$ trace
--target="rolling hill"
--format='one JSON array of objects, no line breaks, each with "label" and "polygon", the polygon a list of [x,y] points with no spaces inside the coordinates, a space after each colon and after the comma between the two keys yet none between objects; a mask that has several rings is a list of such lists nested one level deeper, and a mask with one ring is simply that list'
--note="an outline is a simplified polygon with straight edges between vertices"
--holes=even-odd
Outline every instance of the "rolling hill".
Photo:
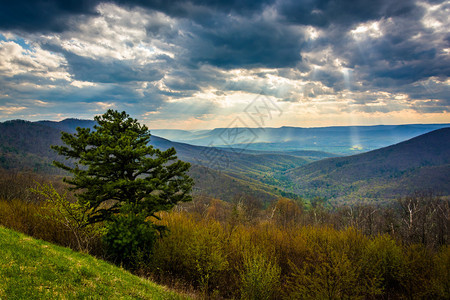
[{"label": "rolling hill", "polygon": [[409,125],[388,125],[366,126],[340,126],[311,128],[293,127],[267,128],[218,128],[210,130],[191,131],[183,130],[151,130],[155,134],[174,141],[206,146],[212,144],[217,147],[242,148],[253,150],[275,151],[298,150],[309,150],[324,151],[347,155],[365,152],[398,143],[422,134],[441,128],[449,127],[450,124],[413,124]]},{"label": "rolling hill", "polygon": [[394,145],[365,153],[351,156],[325,159],[286,172],[286,176],[295,182],[294,191],[299,194],[309,197],[318,196],[327,198],[338,202],[347,201],[355,201],[363,199],[375,201],[381,198],[394,198],[406,195],[416,190],[423,190],[430,189],[437,193],[450,196],[450,128],[442,128]]},{"label": "rolling hill", "polygon": [[[244,152],[240,153],[212,147],[195,146],[184,143],[177,143],[152,135],[150,143],[157,148],[164,149],[174,147],[177,151],[178,158],[189,162],[193,165],[191,173],[196,182],[195,192],[202,193],[229,201],[238,193],[245,193],[254,195],[263,201],[268,202],[282,195],[290,195],[283,192],[279,181],[273,178],[285,171],[324,157],[335,156],[322,152],[293,152],[292,154],[259,152],[251,153]],[[59,122],[48,121],[32,122],[17,120],[0,123],[0,167],[5,169],[21,171],[26,170],[47,174],[61,174],[61,171],[52,166],[52,161],[60,159],[54,151],[50,149],[50,145],[61,144],[60,137],[60,131],[75,132],[76,127],[93,127],[95,121],[70,119]]]},{"label": "rolling hill", "polygon": [[[443,128],[391,146],[351,156],[341,157],[322,151],[288,149],[265,151],[232,147],[206,147],[171,141],[167,139],[152,135],[150,144],[161,149],[175,147],[179,158],[192,164],[190,173],[196,182],[194,193],[208,195],[230,202],[237,195],[243,193],[252,195],[267,203],[281,196],[294,197],[298,195],[308,198],[319,196],[336,202],[361,201],[380,201],[408,194],[417,189],[430,189],[450,196],[449,177],[450,179],[449,156],[450,128]],[[95,122],[87,120],[68,119],[60,122],[45,121],[33,122],[17,120],[0,123],[0,168],[12,170],[28,170],[45,174],[62,174],[50,164],[59,157],[49,147],[53,144],[60,144],[60,131],[75,132],[75,128],[79,126],[92,128]],[[383,131],[373,126],[364,130],[376,132],[381,141]],[[397,126],[411,135],[411,125]],[[417,126],[421,131],[434,126]],[[340,135],[334,131],[327,135]]]}]

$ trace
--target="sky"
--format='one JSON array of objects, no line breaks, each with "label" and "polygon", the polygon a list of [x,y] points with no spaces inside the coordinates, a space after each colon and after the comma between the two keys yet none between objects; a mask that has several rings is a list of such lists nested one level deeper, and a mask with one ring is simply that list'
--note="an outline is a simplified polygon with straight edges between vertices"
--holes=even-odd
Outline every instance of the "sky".
[{"label": "sky", "polygon": [[211,0],[174,1],[114,0],[109,1],[87,0],[17,0],[0,2],[0,121],[15,119],[38,120],[61,120],[67,118],[91,119],[111,108],[126,112],[152,129],[205,129],[234,126],[263,127],[298,126],[307,127],[342,125],[402,124],[413,123],[450,123],[450,1],[334,0]]}]

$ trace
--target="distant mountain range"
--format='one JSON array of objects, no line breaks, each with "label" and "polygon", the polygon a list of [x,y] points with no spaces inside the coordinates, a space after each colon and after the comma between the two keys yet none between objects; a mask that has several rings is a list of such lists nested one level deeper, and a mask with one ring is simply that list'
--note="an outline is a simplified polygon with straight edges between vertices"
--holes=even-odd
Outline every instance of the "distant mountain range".
[{"label": "distant mountain range", "polygon": [[[184,143],[173,142],[152,134],[150,143],[154,146],[163,150],[173,147],[177,150],[177,158],[192,163],[191,174],[196,182],[195,191],[226,200],[230,200],[239,193],[251,194],[267,202],[281,196],[295,196],[280,189],[280,184],[273,178],[275,174],[280,174],[285,171],[325,157],[332,157],[336,155],[318,151],[303,151],[288,153],[269,153],[261,152],[245,153],[237,152],[211,147],[195,146]],[[91,120],[67,119],[59,122],[49,121],[32,122],[17,120],[0,123],[0,167],[13,170],[29,170],[49,174],[60,174],[59,170],[52,166],[52,160],[63,160],[54,151],[50,149],[50,145],[61,144],[61,131],[74,133],[77,127],[93,128],[95,122]]]},{"label": "distant mountain range", "polygon": [[443,195],[450,195],[450,128],[442,128],[394,145],[365,153],[346,157],[330,158],[308,164],[289,171],[285,174],[294,182],[294,192],[309,197],[320,196],[340,202],[357,201],[361,199],[372,200],[383,198],[389,199],[407,195],[416,190],[430,190]]},{"label": "distant mountain range", "polygon": [[[159,149],[175,148],[179,158],[192,164],[190,173],[196,182],[194,193],[203,194],[229,201],[239,194],[249,194],[267,203],[281,196],[295,198],[299,195],[308,198],[319,196],[336,202],[361,201],[381,201],[398,197],[419,189],[430,189],[450,196],[450,167],[449,157],[450,127],[429,132],[435,127],[444,127],[441,125],[410,125],[357,127],[328,127],[329,132],[324,128],[267,128],[264,139],[271,142],[256,144],[231,144],[220,147],[213,143],[208,147],[172,141],[155,135],[151,136],[151,144]],[[46,121],[32,122],[17,120],[0,123],[0,167],[4,169],[17,170],[27,170],[47,174],[61,174],[61,171],[51,165],[52,161],[63,159],[50,149],[50,145],[61,144],[60,131],[73,133],[77,127],[93,128],[95,122],[91,120],[66,119],[60,122]],[[424,131],[428,133],[400,143],[380,149],[352,156],[340,157],[320,149],[342,149],[356,130],[360,141],[365,147],[388,143],[406,136],[411,136]],[[235,133],[230,129],[197,132],[198,136],[216,136],[221,139],[232,139]],[[305,141],[305,146],[314,142],[318,150],[306,149],[315,147],[288,147],[301,140]],[[175,134],[189,136],[189,131],[165,131],[166,135]],[[278,142],[290,133],[291,141]],[[160,130],[151,130],[153,134],[165,132]],[[241,133],[249,135],[245,127]],[[266,151],[260,149],[271,149]]]},{"label": "distant mountain range", "polygon": [[[184,143],[174,142],[152,134],[150,144],[160,149],[167,149],[173,146],[177,151],[178,158],[191,163],[221,171],[237,172],[241,173],[244,172],[250,173],[255,171],[260,172],[282,171],[314,161],[329,157],[336,157],[336,155],[320,151],[294,151],[282,152],[242,151],[242,149],[219,148],[213,147],[197,146]],[[76,127],[86,127],[92,129],[95,124],[95,121],[67,119],[60,122],[44,121],[40,121],[35,123],[71,133],[76,132]]]},{"label": "distant mountain range", "polygon": [[366,126],[340,126],[311,128],[291,127],[269,128],[218,128],[211,130],[190,131],[184,130],[152,130],[152,133],[170,140],[197,145],[222,147],[227,148],[272,151],[301,150],[315,150],[347,155],[360,153],[388,146],[440,128],[450,127],[450,124],[415,124],[411,125],[388,125]]}]

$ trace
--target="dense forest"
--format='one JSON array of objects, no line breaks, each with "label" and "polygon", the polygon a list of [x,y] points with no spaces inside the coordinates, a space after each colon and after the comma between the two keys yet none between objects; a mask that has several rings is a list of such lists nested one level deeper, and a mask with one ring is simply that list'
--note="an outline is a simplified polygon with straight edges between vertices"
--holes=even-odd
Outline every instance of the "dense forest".
[{"label": "dense forest", "polygon": [[[280,198],[266,207],[260,199],[244,194],[237,196],[230,202],[199,195],[191,202],[180,205],[170,212],[160,213],[161,221],[155,221],[167,226],[167,231],[159,237],[151,256],[136,256],[128,268],[137,274],[151,278],[180,290],[193,292],[201,297],[254,299],[307,298],[335,299],[340,298],[373,298],[378,299],[405,298],[409,299],[422,298],[447,299],[450,295],[449,271],[450,267],[449,227],[450,203],[448,198],[441,197],[429,191],[414,194],[397,200],[390,205],[359,205],[332,207],[319,197],[309,202]],[[100,232],[94,228],[77,228],[59,217],[49,203],[29,189],[37,184],[53,183],[54,188],[62,194],[66,188],[57,177],[44,176],[28,173],[2,171],[0,175],[0,225],[61,245],[84,251],[107,260],[111,260],[104,248]],[[75,234],[81,242],[81,246],[76,241]]]}]

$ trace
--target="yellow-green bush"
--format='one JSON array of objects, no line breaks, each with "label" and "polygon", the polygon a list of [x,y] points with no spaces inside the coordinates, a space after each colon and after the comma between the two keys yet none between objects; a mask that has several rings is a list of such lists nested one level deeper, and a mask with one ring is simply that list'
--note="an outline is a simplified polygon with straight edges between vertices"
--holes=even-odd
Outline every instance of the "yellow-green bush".
[{"label": "yellow-green bush", "polygon": [[365,253],[362,262],[363,271],[366,277],[380,282],[380,292],[389,295],[393,294],[400,289],[400,273],[402,266],[402,248],[393,238],[388,235],[382,235],[371,239],[367,244]]},{"label": "yellow-green bush", "polygon": [[24,233],[32,236],[38,238],[52,242],[61,244],[65,246],[76,246],[75,240],[71,237],[69,232],[63,229],[56,221],[43,217],[46,213],[40,204],[31,202],[26,202],[16,199],[7,201],[5,200],[0,200],[0,223],[4,226]]},{"label": "yellow-green bush", "polygon": [[[433,255],[430,250],[419,244],[406,246],[403,252],[402,259],[402,263],[399,274],[402,293],[409,299],[417,299],[421,298],[436,299],[439,297],[439,292],[433,283],[436,267],[433,261]],[[450,280],[448,276],[446,280]]]},{"label": "yellow-green bush", "polygon": [[[26,202],[18,199],[8,200],[0,199],[0,224],[4,226],[37,238],[77,250],[79,249],[79,244],[73,232],[59,221],[58,216],[54,215],[55,211],[49,208],[50,203],[36,202]],[[103,250],[100,236],[92,231],[86,231],[81,234],[90,235],[78,237],[84,240],[89,240],[89,247],[85,249],[91,253],[97,255],[103,255]]]},{"label": "yellow-green bush", "polygon": [[205,292],[217,289],[221,275],[229,267],[222,247],[221,242],[225,237],[225,233],[223,229],[217,222],[213,221],[208,222],[204,221],[196,222],[192,218],[186,217],[180,214],[163,214],[164,225],[168,227],[168,231],[165,235],[156,245],[154,249],[153,262],[152,267],[157,276],[179,277],[191,282],[196,287],[200,288]]},{"label": "yellow-green bush", "polygon": [[176,278],[197,287],[210,296],[218,295],[228,298],[255,299],[339,299],[343,298],[366,299],[381,297],[398,298],[408,298],[428,297],[445,299],[449,295],[448,272],[450,257],[448,248],[443,248],[440,252],[436,253],[421,246],[405,246],[388,235],[369,237],[352,228],[339,230],[326,226],[285,226],[276,222],[260,222],[256,224],[234,224],[220,223],[212,219],[195,218],[187,213],[174,212],[162,214],[162,222],[170,231],[156,243],[151,269],[161,278],[167,277]]},{"label": "yellow-green bush", "polygon": [[303,261],[299,264],[291,263],[292,272],[288,279],[289,285],[287,294],[289,298],[318,299],[362,298],[379,294],[380,279],[375,276],[367,276],[364,266],[364,256],[369,239],[351,228],[346,230],[338,231],[328,227],[304,227],[301,233],[305,236],[308,247]]},{"label": "yellow-green bush", "polygon": [[256,249],[251,250],[247,250],[244,256],[243,268],[240,275],[240,283],[241,299],[252,299],[256,300],[271,299],[275,297],[280,289],[279,287],[281,270],[277,263],[272,261],[263,253]]},{"label": "yellow-green bush", "polygon": [[442,247],[438,253],[434,257],[434,264],[435,268],[433,276],[433,284],[436,294],[440,297],[444,299],[450,299],[450,246],[447,245]]}]

